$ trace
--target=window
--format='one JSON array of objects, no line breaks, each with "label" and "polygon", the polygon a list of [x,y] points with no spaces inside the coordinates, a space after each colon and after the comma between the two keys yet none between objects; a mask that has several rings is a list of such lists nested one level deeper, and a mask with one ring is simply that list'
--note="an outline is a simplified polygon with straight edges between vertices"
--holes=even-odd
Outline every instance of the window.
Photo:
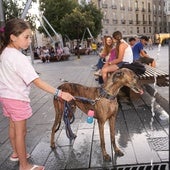
[{"label": "window", "polygon": [[138,1],[136,0],[135,3],[135,10],[138,11],[139,10],[138,5]]},{"label": "window", "polygon": [[117,20],[117,16],[115,12],[111,13],[113,14],[113,20]]},{"label": "window", "polygon": [[148,5],[148,12],[151,12],[151,6],[149,2]]}]

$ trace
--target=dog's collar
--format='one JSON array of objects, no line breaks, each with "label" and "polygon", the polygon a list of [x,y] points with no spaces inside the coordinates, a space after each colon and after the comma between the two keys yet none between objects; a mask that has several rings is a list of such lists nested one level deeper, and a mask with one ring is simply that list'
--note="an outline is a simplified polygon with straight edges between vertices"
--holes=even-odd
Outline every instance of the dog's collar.
[{"label": "dog's collar", "polygon": [[108,93],[107,92],[104,88],[100,87],[102,88],[99,88],[100,94],[100,96],[110,100],[115,100],[116,96],[111,95]]}]

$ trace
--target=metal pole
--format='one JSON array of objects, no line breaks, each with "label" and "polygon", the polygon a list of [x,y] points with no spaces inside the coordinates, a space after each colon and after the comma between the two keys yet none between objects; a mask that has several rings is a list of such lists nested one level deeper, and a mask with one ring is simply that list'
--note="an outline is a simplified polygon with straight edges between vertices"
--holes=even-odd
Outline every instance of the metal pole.
[{"label": "metal pole", "polygon": [[87,29],[89,33],[89,34],[93,40],[93,37],[88,27],[87,28]]},{"label": "metal pole", "polygon": [[0,27],[3,26],[5,26],[5,22],[3,9],[2,0],[0,0]]},{"label": "metal pole", "polygon": [[23,12],[21,16],[21,19],[25,19],[27,13],[29,9],[32,2],[32,0],[28,0],[25,7]]},{"label": "metal pole", "polygon": [[58,38],[61,43],[62,48],[63,47],[63,43],[62,38],[61,39],[58,33],[57,33],[48,21],[44,15],[42,15],[42,17],[52,30],[54,33]]},{"label": "metal pole", "polygon": [[53,43],[55,42],[53,38],[51,36],[46,28],[41,20],[38,18],[39,21],[43,28],[50,38]]},{"label": "metal pole", "polygon": [[[29,9],[32,2],[32,0],[28,0],[25,7],[23,12],[21,16],[21,19],[25,19],[27,13]],[[31,61],[33,65],[34,63],[34,56],[31,44],[29,48],[30,49]]]}]

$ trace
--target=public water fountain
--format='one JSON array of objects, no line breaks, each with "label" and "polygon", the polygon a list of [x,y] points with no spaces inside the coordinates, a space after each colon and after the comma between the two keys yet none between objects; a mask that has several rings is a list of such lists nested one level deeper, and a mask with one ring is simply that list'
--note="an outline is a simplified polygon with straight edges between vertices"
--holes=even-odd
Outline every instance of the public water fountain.
[{"label": "public water fountain", "polygon": [[[156,85],[157,83],[156,74],[154,74],[154,82],[153,87],[154,91],[151,101],[151,112],[152,114],[150,123],[151,133],[148,135],[151,140],[150,141],[152,144],[154,137],[154,131],[153,122],[154,124],[155,111],[159,112],[159,117],[161,121],[167,120],[169,117],[169,115],[162,109],[161,108],[158,104],[155,104],[156,99],[155,97],[158,91],[157,90]],[[157,50],[157,54],[155,60],[158,64],[158,62],[160,55],[161,45],[163,41],[164,40],[168,38],[170,38],[170,34],[164,35],[166,34],[162,34],[162,36],[158,34],[157,33],[156,38],[159,39],[159,42]],[[153,166],[153,157],[151,157],[151,166]],[[170,40],[169,42],[169,58],[170,56]],[[153,154],[153,149],[151,146],[151,151]]]}]

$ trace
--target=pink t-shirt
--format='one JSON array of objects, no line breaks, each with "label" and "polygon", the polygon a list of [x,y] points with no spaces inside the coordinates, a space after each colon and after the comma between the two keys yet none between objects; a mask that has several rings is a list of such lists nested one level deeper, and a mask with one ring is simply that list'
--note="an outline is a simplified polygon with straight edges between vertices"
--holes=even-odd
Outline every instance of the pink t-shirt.
[{"label": "pink t-shirt", "polygon": [[30,95],[30,85],[32,81],[39,77],[35,71],[28,58],[28,57],[23,54],[18,50],[14,48],[10,48],[6,47],[0,56],[0,97],[5,98],[21,100],[25,101],[30,102],[29,93]]},{"label": "pink t-shirt", "polygon": [[116,49],[114,48],[113,47],[110,53],[110,55],[108,61],[109,62],[114,61],[112,60],[116,59]]}]

